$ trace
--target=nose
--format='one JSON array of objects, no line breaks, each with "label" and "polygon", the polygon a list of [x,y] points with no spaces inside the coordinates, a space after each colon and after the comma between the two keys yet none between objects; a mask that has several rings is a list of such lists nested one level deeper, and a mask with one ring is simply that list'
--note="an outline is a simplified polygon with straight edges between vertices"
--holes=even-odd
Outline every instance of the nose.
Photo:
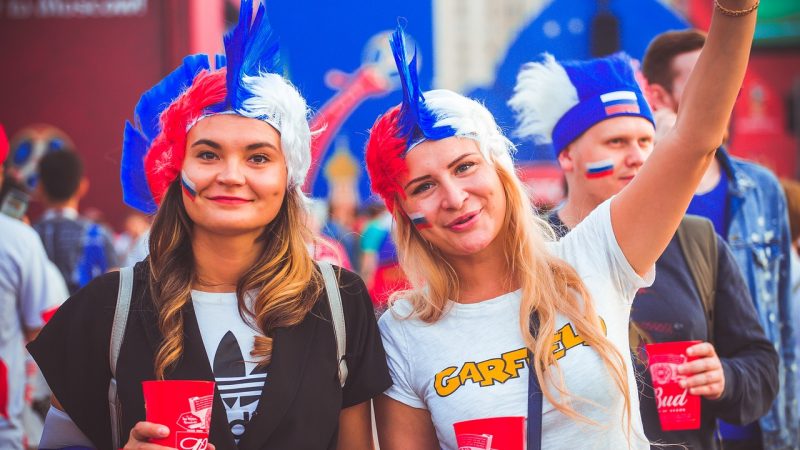
[{"label": "nose", "polygon": [[217,177],[217,181],[223,184],[230,185],[241,185],[245,183],[245,176],[243,171],[242,162],[232,158],[225,161],[221,171]]},{"label": "nose", "polygon": [[626,156],[625,163],[630,167],[638,167],[642,166],[646,159],[649,147],[634,142],[634,143],[630,145]]},{"label": "nose", "polygon": [[461,208],[468,197],[468,193],[456,182],[452,180],[442,180],[440,184],[440,189],[443,194],[442,203],[443,208],[448,209],[457,210]]}]

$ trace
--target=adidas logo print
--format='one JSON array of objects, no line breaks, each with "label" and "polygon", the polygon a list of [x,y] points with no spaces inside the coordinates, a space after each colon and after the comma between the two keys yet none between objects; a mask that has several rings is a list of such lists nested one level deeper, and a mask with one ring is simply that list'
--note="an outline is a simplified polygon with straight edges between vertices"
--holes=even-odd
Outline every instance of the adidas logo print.
[{"label": "adidas logo print", "polygon": [[244,433],[246,425],[251,419],[261,395],[267,376],[266,367],[257,367],[248,374],[245,365],[245,359],[237,340],[232,332],[228,331],[218,345],[213,362],[213,371],[217,388],[226,407],[231,431],[237,441]]}]

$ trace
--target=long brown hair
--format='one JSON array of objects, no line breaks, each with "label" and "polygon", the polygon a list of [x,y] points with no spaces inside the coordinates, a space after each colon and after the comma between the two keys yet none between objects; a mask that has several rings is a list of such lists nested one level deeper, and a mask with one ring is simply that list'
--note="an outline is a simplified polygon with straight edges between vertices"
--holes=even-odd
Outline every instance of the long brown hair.
[{"label": "long brown hair", "polygon": [[[277,217],[265,227],[257,242],[263,243],[263,251],[255,263],[238,281],[236,289],[239,312],[243,319],[253,320],[265,336],[256,336],[252,355],[262,365],[269,364],[272,351],[272,333],[276,328],[292,326],[301,322],[313,306],[321,292],[321,278],[305,245],[305,238],[310,234],[306,227],[302,194],[296,189],[288,189]],[[163,339],[154,361],[156,377],[161,380],[182,356],[184,341],[184,308],[191,300],[191,288],[196,275],[191,243],[193,224],[184,208],[179,181],[175,180],[169,187],[156,214],[151,231],[149,244],[150,258],[149,291],[158,312],[159,326]],[[256,292],[251,311],[244,299],[248,292]]]},{"label": "long brown hair", "polygon": [[[570,395],[564,384],[563,374],[553,353],[553,345],[557,313],[566,316],[586,343],[596,350],[617,388],[624,398],[624,413],[627,420],[627,433],[629,444],[632,429],[631,402],[627,373],[624,357],[606,336],[590,295],[580,277],[572,266],[547,251],[545,242],[554,239],[553,231],[546,222],[535,214],[525,190],[519,178],[503,164],[491,160],[501,181],[506,197],[506,213],[501,234],[509,278],[506,282],[520,286],[522,294],[520,318],[520,326],[527,348],[532,352],[534,359],[531,364],[542,387],[553,386],[560,396],[556,398],[548,388],[543,388],[544,395],[557,410],[572,418],[599,425],[577,413],[570,404],[576,397]],[[412,285],[412,289],[393,294],[392,301],[403,297],[412,303],[414,317],[429,323],[438,321],[445,312],[448,299],[458,299],[459,285],[457,274],[440,252],[422,237],[400,208],[395,208],[395,236],[400,264]],[[535,337],[531,334],[531,318],[534,312],[538,314],[539,327]]]}]

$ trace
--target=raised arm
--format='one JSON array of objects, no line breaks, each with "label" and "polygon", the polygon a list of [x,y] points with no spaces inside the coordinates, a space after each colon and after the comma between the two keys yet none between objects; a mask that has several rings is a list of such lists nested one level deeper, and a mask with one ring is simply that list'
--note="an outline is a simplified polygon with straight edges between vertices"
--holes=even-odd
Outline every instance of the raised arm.
[{"label": "raised arm", "polygon": [[[716,150],[721,144],[747,65],[756,19],[756,12],[738,17],[728,16],[715,7],[706,43],[687,83],[673,129],[657,143],[653,153],[634,180],[611,203],[612,225],[621,249],[634,269],[641,274],[647,272],[663,252],[675,232],[704,173],[713,159]],[[718,0],[720,5],[729,10],[747,10],[758,0]]]}]

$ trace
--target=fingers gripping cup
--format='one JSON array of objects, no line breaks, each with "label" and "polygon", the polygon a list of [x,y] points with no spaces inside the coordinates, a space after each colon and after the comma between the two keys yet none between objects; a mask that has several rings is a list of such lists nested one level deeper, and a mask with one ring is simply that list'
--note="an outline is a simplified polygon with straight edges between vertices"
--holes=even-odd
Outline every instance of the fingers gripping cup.
[{"label": "fingers gripping cup", "polygon": [[453,424],[456,436],[457,445],[459,450],[524,450],[526,443],[526,418],[519,416],[499,417],[478,419],[459,422]]},{"label": "fingers gripping cup", "polygon": [[208,381],[178,380],[168,380],[164,381],[146,381],[142,382],[145,404],[147,421],[167,426],[170,430],[170,434],[167,438],[151,440],[152,443],[182,450],[203,450],[207,448],[214,394],[214,382]]},{"label": "fingers gripping cup", "polygon": [[667,431],[696,429],[700,428],[701,413],[699,396],[690,394],[688,387],[684,388],[678,383],[687,377],[677,372],[678,366],[695,359],[686,354],[686,349],[702,341],[678,341],[664,343],[646,344],[650,374],[662,430]]}]

